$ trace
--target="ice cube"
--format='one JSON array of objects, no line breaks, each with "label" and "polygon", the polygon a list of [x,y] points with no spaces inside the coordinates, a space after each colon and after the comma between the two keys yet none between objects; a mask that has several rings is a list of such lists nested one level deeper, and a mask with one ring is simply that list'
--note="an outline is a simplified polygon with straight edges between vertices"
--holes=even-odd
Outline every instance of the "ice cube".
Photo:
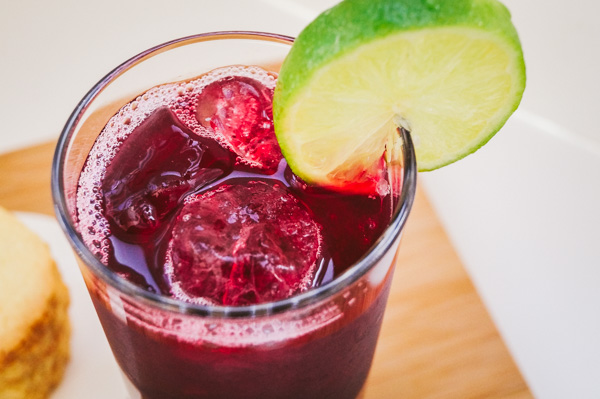
[{"label": "ice cube", "polygon": [[273,89],[269,88],[257,80],[242,76],[228,76],[204,87],[198,97],[196,108],[196,118],[201,125],[214,131],[225,138],[243,160],[262,169],[269,174],[276,171],[282,155],[274,133],[272,110]]},{"label": "ice cube", "polygon": [[236,156],[223,148],[214,140],[197,136],[182,124],[168,107],[160,107],[144,120],[121,145],[112,162],[108,165],[102,187],[105,201],[105,213],[112,226],[113,234],[125,233],[130,234],[132,239],[143,240],[145,235],[155,230],[167,214],[174,209],[183,196],[191,190],[209,183],[231,171]]},{"label": "ice cube", "polygon": [[321,228],[313,219],[307,208],[283,184],[265,180],[231,179],[224,184],[186,201],[175,222],[166,257],[165,273],[174,296],[193,303],[207,303],[227,305],[247,305],[283,299],[307,289],[311,286],[322,251],[322,237]]}]

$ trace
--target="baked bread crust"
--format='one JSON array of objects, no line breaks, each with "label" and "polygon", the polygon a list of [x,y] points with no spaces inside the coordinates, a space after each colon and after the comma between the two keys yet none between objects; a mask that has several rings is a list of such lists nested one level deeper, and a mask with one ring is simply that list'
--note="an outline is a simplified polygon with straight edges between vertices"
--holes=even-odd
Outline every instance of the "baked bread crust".
[{"label": "baked bread crust", "polygon": [[69,301],[68,291],[61,278],[47,245],[9,212],[0,207],[0,399],[45,399],[62,379],[69,356],[70,325],[67,314]]}]

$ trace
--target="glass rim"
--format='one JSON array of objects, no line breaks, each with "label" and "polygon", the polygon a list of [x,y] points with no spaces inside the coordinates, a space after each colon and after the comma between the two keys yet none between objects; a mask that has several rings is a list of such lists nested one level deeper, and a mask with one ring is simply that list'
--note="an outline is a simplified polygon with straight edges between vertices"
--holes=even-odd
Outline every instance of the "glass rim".
[{"label": "glass rim", "polygon": [[112,271],[95,257],[86,245],[75,227],[68,210],[65,194],[63,165],[66,160],[69,145],[82,116],[94,100],[109,84],[128,70],[147,59],[173,48],[200,42],[227,39],[240,39],[273,42],[291,45],[295,39],[289,36],[261,32],[243,31],[222,31],[204,33],[183,37],[160,44],[138,54],[124,62],[115,68],[94,85],[77,105],[67,121],[60,135],[54,155],[51,174],[54,210],[59,223],[76,253],[94,275],[119,292],[142,301],[147,305],[171,312],[215,318],[236,318],[268,316],[290,310],[304,308],[331,296],[352,284],[369,271],[391,248],[406,222],[414,200],[417,174],[415,150],[409,132],[403,129],[398,129],[403,143],[401,151],[403,160],[402,177],[402,185],[397,207],[389,225],[367,253],[333,280],[323,285],[282,300],[245,306],[205,305],[189,303],[157,293],[147,291]]}]

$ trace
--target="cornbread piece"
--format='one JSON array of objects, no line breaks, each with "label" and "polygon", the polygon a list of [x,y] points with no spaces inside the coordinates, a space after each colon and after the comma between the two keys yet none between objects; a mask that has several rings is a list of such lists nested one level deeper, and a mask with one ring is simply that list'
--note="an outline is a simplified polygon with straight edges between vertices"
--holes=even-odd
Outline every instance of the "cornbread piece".
[{"label": "cornbread piece", "polygon": [[59,273],[47,247],[36,235],[25,227],[11,213],[0,207],[0,399],[30,399],[47,398],[62,378],[69,356],[70,326],[67,313],[69,298],[66,287],[61,280]]}]

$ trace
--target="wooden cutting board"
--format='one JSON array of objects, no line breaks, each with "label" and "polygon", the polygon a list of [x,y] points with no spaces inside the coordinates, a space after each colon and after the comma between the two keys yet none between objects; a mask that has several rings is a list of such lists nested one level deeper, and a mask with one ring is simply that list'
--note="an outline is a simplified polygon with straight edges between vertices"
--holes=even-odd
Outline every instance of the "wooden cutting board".
[{"label": "wooden cutting board", "polygon": [[[507,350],[423,192],[419,190],[400,248],[393,284],[373,367],[361,399],[428,398],[503,398],[520,399],[533,397]],[[13,210],[36,212],[53,215],[50,187],[50,169],[55,143],[50,142],[0,156],[0,205]]]}]

